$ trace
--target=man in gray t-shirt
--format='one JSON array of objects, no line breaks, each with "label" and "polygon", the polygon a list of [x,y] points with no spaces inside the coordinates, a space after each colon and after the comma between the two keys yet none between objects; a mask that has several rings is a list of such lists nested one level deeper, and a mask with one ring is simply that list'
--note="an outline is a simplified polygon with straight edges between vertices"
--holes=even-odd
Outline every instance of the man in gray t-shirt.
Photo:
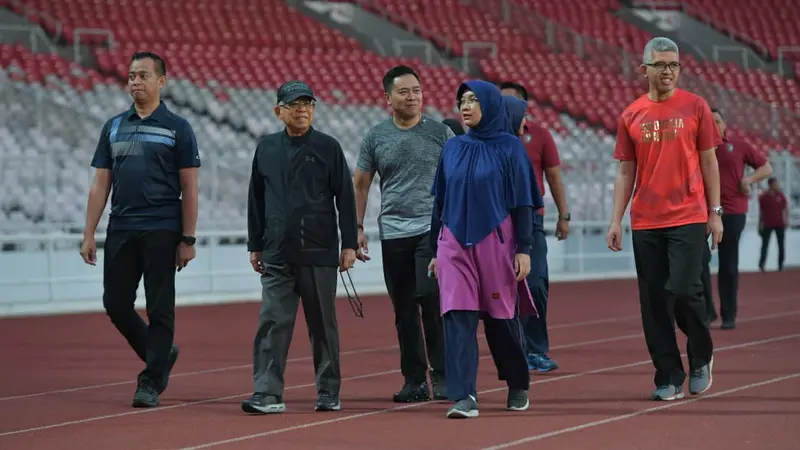
[{"label": "man in gray t-shirt", "polygon": [[[401,371],[404,377],[404,387],[392,397],[399,403],[430,400],[430,392],[427,380],[428,360],[430,364],[434,400],[447,400],[444,378],[443,334],[437,281],[428,277],[427,268],[432,256],[428,240],[434,198],[430,193],[441,152],[446,141],[455,135],[448,126],[421,113],[422,92],[418,75],[408,66],[397,66],[384,75],[383,84],[387,102],[391,105],[394,114],[368,131],[363,141],[354,178],[359,236],[358,258],[363,261],[369,260],[367,238],[363,231],[363,222],[370,188],[375,174],[380,176],[381,210],[378,220],[385,282],[394,308],[401,358]],[[420,308],[423,322],[420,326]]]}]

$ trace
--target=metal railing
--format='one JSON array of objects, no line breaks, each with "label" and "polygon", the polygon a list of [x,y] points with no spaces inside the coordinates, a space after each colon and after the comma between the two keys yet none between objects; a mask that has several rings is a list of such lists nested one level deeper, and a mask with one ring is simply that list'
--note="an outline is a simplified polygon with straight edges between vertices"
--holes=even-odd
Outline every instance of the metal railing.
[{"label": "metal railing", "polygon": [[64,26],[61,22],[52,16],[44,12],[35,9],[26,4],[22,1],[18,0],[5,0],[11,7],[11,9],[22,13],[22,15],[29,19],[34,19],[34,21],[43,25],[50,25],[54,31],[52,38],[54,41],[58,41],[63,35]]},{"label": "metal railing", "polygon": [[[786,77],[793,74],[798,79],[800,79],[800,73],[797,73],[794,69],[793,64],[800,61],[800,45],[796,45],[794,46],[780,46],[778,49],[778,72],[781,76]],[[794,58],[787,57],[787,55],[794,55]]]},{"label": "metal railing", "polygon": [[76,64],[82,64],[82,45],[81,43],[84,38],[88,36],[105,36],[105,46],[112,50],[115,45],[113,32],[107,29],[95,28],[77,28],[73,30],[74,41],[73,44],[73,52]]},{"label": "metal railing", "polygon": [[[56,54],[58,50],[49,37],[40,27],[27,25],[12,25],[0,24],[0,35],[4,35],[5,42],[12,41],[16,41],[19,39],[13,39],[14,36],[24,36],[30,50],[35,53],[41,53],[44,49],[47,53]],[[11,35],[11,39],[8,39],[9,35]]]},{"label": "metal railing", "polygon": [[463,50],[462,63],[462,68],[463,72],[467,73],[471,72],[471,64],[480,59],[487,58],[487,57],[491,59],[496,58],[498,54],[498,49],[496,43],[483,41],[472,41],[470,42],[464,42],[462,46]]}]

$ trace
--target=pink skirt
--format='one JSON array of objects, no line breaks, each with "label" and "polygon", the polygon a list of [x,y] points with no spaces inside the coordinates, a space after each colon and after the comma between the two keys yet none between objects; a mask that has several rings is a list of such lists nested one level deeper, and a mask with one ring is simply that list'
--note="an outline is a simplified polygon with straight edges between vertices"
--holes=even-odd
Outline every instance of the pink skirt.
[{"label": "pink skirt", "polygon": [[513,319],[517,312],[517,299],[519,299],[519,313],[523,316],[538,315],[531,293],[526,280],[517,281],[514,266],[514,258],[516,251],[516,240],[510,215],[501,224],[499,228],[473,247],[464,248],[446,226],[442,227],[439,238],[437,256],[437,269],[440,294],[442,315],[452,310],[480,311],[496,319]]}]

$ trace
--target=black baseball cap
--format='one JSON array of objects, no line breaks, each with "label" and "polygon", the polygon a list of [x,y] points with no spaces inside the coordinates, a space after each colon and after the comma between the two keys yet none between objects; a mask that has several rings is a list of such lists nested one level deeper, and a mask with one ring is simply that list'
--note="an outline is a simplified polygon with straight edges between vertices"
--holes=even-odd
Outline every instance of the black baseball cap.
[{"label": "black baseball cap", "polygon": [[295,80],[284,83],[278,90],[277,95],[277,100],[279,104],[288,104],[302,97],[307,97],[315,101],[316,101],[313,91],[309,85],[304,82]]}]

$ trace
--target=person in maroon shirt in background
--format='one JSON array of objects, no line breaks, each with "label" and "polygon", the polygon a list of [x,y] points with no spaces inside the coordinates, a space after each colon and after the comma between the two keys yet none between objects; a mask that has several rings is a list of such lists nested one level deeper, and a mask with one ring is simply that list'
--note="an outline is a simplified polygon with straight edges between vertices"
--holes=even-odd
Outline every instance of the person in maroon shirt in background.
[{"label": "person in maroon shirt in background", "polygon": [[[546,321],[547,304],[549,293],[549,276],[547,262],[547,244],[543,231],[534,235],[534,248],[530,274],[527,279],[539,316],[526,316],[521,322],[525,340],[529,370],[548,372],[559,368],[557,363],[549,357],[549,340]],[[554,140],[547,129],[527,119],[525,127],[525,134],[521,137],[533,166],[540,192],[544,194],[544,179],[546,178],[553,198],[559,212],[555,235],[560,240],[566,239],[569,233],[569,225],[570,215],[567,211],[566,197],[560,170],[560,159]],[[503,82],[498,86],[502,94],[516,97],[527,102],[528,94],[524,86],[514,82]],[[544,208],[540,208],[534,218],[540,226],[535,228],[542,229]]]},{"label": "person in maroon shirt in background", "polygon": [[759,202],[760,211],[759,218],[759,229],[762,239],[762,243],[759,264],[759,268],[763,273],[766,260],[771,235],[774,231],[776,235],[778,246],[778,270],[782,272],[785,256],[785,230],[788,226],[789,221],[788,218],[789,213],[788,202],[785,196],[782,192],[777,178],[770,178],[768,182],[770,188],[759,196]]},{"label": "person in maroon shirt in background", "polygon": [[[716,148],[720,177],[721,202],[723,209],[722,221],[725,234],[719,245],[718,262],[718,291],[720,299],[720,314],[722,318],[721,330],[735,328],[738,302],[739,256],[739,246],[740,238],[745,226],[751,185],[770,176],[773,170],[765,154],[745,142],[735,138],[726,133],[726,125],[723,115],[719,109],[712,109],[713,116],[723,140],[723,144]],[[709,264],[711,257],[710,249],[706,248],[704,270],[702,278],[709,324],[717,318],[713,300]],[[744,176],[745,165],[755,169],[754,173],[748,176]]]}]

